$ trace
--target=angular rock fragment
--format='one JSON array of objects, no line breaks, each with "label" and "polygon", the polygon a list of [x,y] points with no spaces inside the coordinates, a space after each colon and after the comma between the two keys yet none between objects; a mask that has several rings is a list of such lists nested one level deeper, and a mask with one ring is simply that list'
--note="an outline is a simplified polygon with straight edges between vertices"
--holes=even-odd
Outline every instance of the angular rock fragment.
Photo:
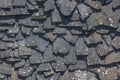
[{"label": "angular rock fragment", "polygon": [[32,54],[29,59],[30,60],[30,64],[39,64],[43,62],[43,60],[42,53],[40,53],[34,50],[32,50]]},{"label": "angular rock fragment", "polygon": [[109,64],[113,63],[120,62],[120,56],[119,52],[117,53],[114,52],[110,54],[105,58],[105,64]]},{"label": "angular rock fragment", "polygon": [[49,42],[41,37],[36,38],[38,39],[38,47],[36,49],[39,51],[44,52],[46,48],[49,44]]},{"label": "angular rock fragment", "polygon": [[62,37],[58,38],[57,38],[53,44],[53,50],[55,54],[60,54],[58,53],[63,54],[67,54],[69,52],[70,48],[69,47],[69,43],[65,41]]},{"label": "angular rock fragment", "polygon": [[24,67],[20,69],[19,68],[18,75],[22,77],[27,77],[31,75],[33,73],[34,69],[34,68],[30,66],[26,66]]},{"label": "angular rock fragment", "polygon": [[[35,2],[31,4],[32,3],[26,2],[27,8],[29,11],[36,10],[38,10],[38,5],[35,5],[36,3]],[[31,1],[35,1],[37,0],[33,0]],[[33,5],[33,4],[34,4],[34,5]]]},{"label": "angular rock fragment", "polygon": [[69,31],[68,30],[66,35],[63,35],[63,36],[67,41],[72,43],[75,44],[77,40],[78,36],[74,35],[71,35],[73,34]]},{"label": "angular rock fragment", "polygon": [[26,61],[22,60],[16,63],[15,64],[15,68],[20,68],[24,66],[25,64],[25,62]]},{"label": "angular rock fragment", "polygon": [[115,36],[117,37],[113,38],[112,43],[111,43],[114,48],[119,49],[120,47],[120,37],[119,36]]},{"label": "angular rock fragment", "polygon": [[56,27],[54,31],[52,32],[55,34],[62,34],[62,35],[67,33],[67,30],[64,28],[62,28]]},{"label": "angular rock fragment", "polygon": [[11,8],[12,4],[12,0],[0,0],[0,8]]},{"label": "angular rock fragment", "polygon": [[14,19],[2,19],[1,21],[0,19],[0,24],[3,25],[12,25],[16,22],[15,21]]},{"label": "angular rock fragment", "polygon": [[75,53],[75,48],[71,46],[70,49],[70,51],[67,56],[64,57],[64,62],[66,65],[70,65],[75,64],[77,63],[77,59]]},{"label": "angular rock fragment", "polygon": [[92,14],[92,9],[86,5],[84,4],[80,4],[78,5],[77,6],[78,10],[80,14],[82,20],[86,19],[89,15],[90,17],[91,12]]},{"label": "angular rock fragment", "polygon": [[32,28],[27,27],[23,26],[21,27],[22,29],[21,30],[23,34],[28,35],[30,35],[30,33],[32,29]]},{"label": "angular rock fragment", "polygon": [[48,30],[46,29],[52,29],[52,31],[55,27],[56,26],[52,25],[51,21],[51,17],[48,17],[44,22],[44,29]]},{"label": "angular rock fragment", "polygon": [[61,0],[57,0],[56,3],[59,8],[60,12],[65,16],[70,16],[76,6],[77,3],[73,0],[72,1],[66,0],[67,1]]},{"label": "angular rock fragment", "polygon": [[61,16],[60,15],[57,9],[55,8],[53,12],[52,13],[52,22],[62,22]]},{"label": "angular rock fragment", "polygon": [[84,38],[79,38],[76,43],[75,50],[76,48],[76,54],[77,56],[84,55],[88,55],[89,54],[89,50],[83,39]]},{"label": "angular rock fragment", "polygon": [[13,6],[25,6],[26,2],[26,0],[13,0]]},{"label": "angular rock fragment", "polygon": [[12,50],[8,49],[9,50],[3,51],[0,53],[0,58],[4,58],[2,59],[7,58],[13,57],[12,56],[13,53]]},{"label": "angular rock fragment", "polygon": [[53,75],[54,73],[55,72],[51,69],[50,71],[44,72],[45,77],[48,77]]},{"label": "angular rock fragment", "polygon": [[15,37],[16,40],[19,41],[17,40],[22,40],[23,38],[21,31],[22,30],[19,30]]},{"label": "angular rock fragment", "polygon": [[9,75],[11,75],[11,66],[9,64],[3,63],[1,64],[0,65],[0,74]]},{"label": "angular rock fragment", "polygon": [[76,8],[72,15],[71,20],[73,21],[80,20],[80,15],[78,14],[78,10]]},{"label": "angular rock fragment", "polygon": [[69,65],[68,69],[71,71],[82,69],[85,69],[87,64],[86,63],[86,62],[82,60],[78,60],[80,61],[77,61],[77,63],[73,65]]},{"label": "angular rock fragment", "polygon": [[42,72],[50,71],[51,70],[51,66],[50,63],[43,63],[39,65],[37,69],[37,71]]},{"label": "angular rock fragment", "polygon": [[54,55],[53,54],[53,50],[52,45],[49,45],[46,49],[43,55],[44,58],[44,62],[55,62],[56,60]]},{"label": "angular rock fragment", "polygon": [[40,34],[45,33],[43,24],[40,24],[39,27],[37,27],[33,28],[33,33],[38,34]]},{"label": "angular rock fragment", "polygon": [[34,5],[38,4],[36,2],[36,0],[28,0],[30,4]]},{"label": "angular rock fragment", "polygon": [[65,65],[62,57],[56,57],[56,62],[52,63],[52,67],[54,71],[55,70],[57,72],[64,72],[67,68]]},{"label": "angular rock fragment", "polygon": [[7,48],[7,44],[4,42],[0,41],[0,50],[6,50]]},{"label": "angular rock fragment", "polygon": [[44,4],[45,8],[44,6],[44,11],[48,11],[54,9],[55,7],[55,1],[54,0],[50,1],[52,0],[47,0]]},{"label": "angular rock fragment", "polygon": [[95,49],[94,48],[90,48],[89,51],[89,53],[87,59],[87,64],[90,65],[94,65],[102,63],[101,62],[99,57],[95,51]]}]

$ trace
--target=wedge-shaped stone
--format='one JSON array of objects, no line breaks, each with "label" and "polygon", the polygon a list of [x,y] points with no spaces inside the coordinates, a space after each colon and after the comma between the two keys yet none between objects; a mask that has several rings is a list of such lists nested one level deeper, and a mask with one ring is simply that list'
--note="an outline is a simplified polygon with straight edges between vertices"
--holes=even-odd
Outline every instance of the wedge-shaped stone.
[{"label": "wedge-shaped stone", "polygon": [[0,0],[0,8],[11,8],[12,6],[12,0]]},{"label": "wedge-shaped stone", "polygon": [[62,37],[58,37],[60,38],[57,38],[53,44],[53,49],[55,54],[60,54],[58,53],[63,54],[67,54],[69,52],[70,48],[69,47],[69,43],[65,41]]},{"label": "wedge-shaped stone", "polygon": [[46,48],[49,44],[49,42],[41,37],[36,38],[38,39],[38,47],[36,49],[42,52],[43,52],[47,49]]},{"label": "wedge-shaped stone", "polygon": [[39,65],[37,69],[37,71],[42,72],[50,71],[51,70],[51,66],[50,63],[43,63]]},{"label": "wedge-shaped stone", "polygon": [[79,38],[77,41],[75,48],[76,50],[76,54],[77,56],[84,55],[88,55],[89,54],[89,50],[83,39],[84,38]]},{"label": "wedge-shaped stone", "polygon": [[120,37],[119,36],[115,36],[117,37],[113,38],[112,42],[112,46],[117,49],[119,49],[120,47]]},{"label": "wedge-shaped stone", "polygon": [[55,70],[57,72],[64,72],[67,68],[65,65],[62,57],[56,57],[56,62],[52,63],[52,67],[54,71]]},{"label": "wedge-shaped stone", "polygon": [[13,6],[25,6],[25,5],[27,1],[25,0],[13,0]]},{"label": "wedge-shaped stone", "polygon": [[29,59],[30,60],[30,64],[39,64],[43,62],[43,60],[42,53],[40,53],[34,50],[32,50],[32,54]]},{"label": "wedge-shaped stone", "polygon": [[96,52],[94,48],[90,48],[89,51],[89,53],[87,59],[87,64],[90,65],[94,65],[102,63],[101,62],[99,57]]},{"label": "wedge-shaped stone", "polygon": [[54,9],[55,7],[55,1],[54,0],[50,1],[52,0],[47,0],[44,4],[45,8],[44,6],[44,11],[48,11]]},{"label": "wedge-shaped stone", "polygon": [[75,48],[71,46],[70,49],[70,51],[67,56],[64,57],[64,63],[67,65],[72,65],[77,63],[77,59],[75,53]]},{"label": "wedge-shaped stone", "polygon": [[52,26],[51,17],[47,17],[47,18],[44,22],[44,29],[54,29],[55,27],[55,25],[53,25]]},{"label": "wedge-shaped stone", "polygon": [[44,62],[55,62],[56,60],[54,55],[53,54],[53,49],[52,45],[49,45],[46,49],[43,55],[44,58]]},{"label": "wedge-shaped stone", "polygon": [[86,19],[89,15],[90,17],[91,12],[92,14],[92,9],[86,5],[84,4],[79,4],[77,7],[80,14],[82,20]]},{"label": "wedge-shaped stone", "polygon": [[57,0],[56,3],[59,8],[61,13],[65,16],[70,16],[74,9],[77,4],[76,1],[72,0],[73,1],[67,0],[63,1],[65,0]]},{"label": "wedge-shaped stone", "polygon": [[26,66],[24,67],[20,69],[19,68],[18,75],[22,77],[27,77],[31,75],[33,73],[34,69],[34,68],[30,66]]},{"label": "wedge-shaped stone", "polygon": [[114,52],[110,54],[106,57],[105,62],[105,64],[109,64],[113,63],[120,62],[120,53],[119,52],[117,53]]},{"label": "wedge-shaped stone", "polygon": [[72,71],[80,69],[85,69],[87,65],[85,61],[84,60],[81,60],[77,61],[77,63],[73,65],[69,65],[69,70]]}]

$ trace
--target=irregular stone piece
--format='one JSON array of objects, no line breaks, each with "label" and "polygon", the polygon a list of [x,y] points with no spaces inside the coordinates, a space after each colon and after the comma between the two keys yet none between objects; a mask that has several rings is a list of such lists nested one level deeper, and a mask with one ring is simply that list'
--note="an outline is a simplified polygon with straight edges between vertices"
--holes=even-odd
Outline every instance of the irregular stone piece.
[{"label": "irregular stone piece", "polygon": [[52,25],[51,21],[51,17],[47,17],[47,18],[44,22],[44,29],[54,29],[55,27],[56,26]]},{"label": "irregular stone piece", "polygon": [[64,62],[66,65],[70,65],[75,64],[77,63],[77,59],[75,53],[75,48],[71,46],[70,49],[70,51],[67,56],[64,57]]},{"label": "irregular stone piece", "polygon": [[42,54],[34,50],[32,50],[32,54],[29,59],[30,60],[30,64],[39,64],[43,62],[43,59]]},{"label": "irregular stone piece", "polygon": [[2,19],[1,21],[0,19],[0,24],[3,25],[12,25],[16,22],[15,21],[14,19]]},{"label": "irregular stone piece", "polygon": [[7,44],[4,42],[0,41],[0,50],[6,50],[7,48]]},{"label": "irregular stone piece", "polygon": [[62,22],[62,20],[59,13],[57,9],[55,8],[53,12],[52,13],[52,22]]},{"label": "irregular stone piece", "polygon": [[30,35],[30,33],[32,29],[32,28],[27,27],[23,26],[21,28],[23,29],[21,29],[23,34],[28,35]]},{"label": "irregular stone piece", "polygon": [[52,45],[49,45],[46,49],[43,55],[44,59],[44,62],[55,62],[55,60],[56,60],[54,55],[53,54],[53,50]]},{"label": "irregular stone piece", "polygon": [[120,37],[119,36],[115,36],[117,37],[113,38],[112,43],[111,43],[114,48],[119,49],[120,47]]},{"label": "irregular stone piece", "polygon": [[75,44],[77,40],[78,36],[74,35],[71,35],[73,34],[69,31],[68,30],[66,35],[63,35],[63,36],[67,41],[72,43]]},{"label": "irregular stone piece", "polygon": [[34,69],[34,68],[30,66],[26,66],[24,67],[20,69],[19,68],[18,75],[22,77],[27,77],[31,75],[33,73]]},{"label": "irregular stone piece", "polygon": [[53,50],[55,54],[60,54],[58,53],[63,54],[67,54],[68,53],[70,49],[69,48],[69,43],[65,41],[62,37],[58,38],[57,38],[53,44]]},{"label": "irregular stone piece", "polygon": [[13,57],[12,56],[13,52],[11,52],[13,51],[9,49],[5,51],[1,51],[0,56],[0,58],[4,58],[2,59],[7,58]]},{"label": "irregular stone piece", "polygon": [[33,33],[38,34],[45,33],[43,24],[40,24],[39,27],[33,28]]},{"label": "irregular stone piece", "polygon": [[73,65],[69,65],[69,70],[72,71],[80,69],[85,69],[86,67],[86,62],[82,60],[78,60],[80,61],[77,61],[77,63]]},{"label": "irregular stone piece", "polygon": [[94,48],[90,48],[89,51],[89,53],[87,59],[87,64],[90,65],[94,65],[102,63],[100,62],[100,58],[99,57],[95,51],[95,49]]},{"label": "irregular stone piece", "polygon": [[68,72],[68,70],[66,71],[65,72],[62,76],[60,76],[59,80],[73,80],[73,78],[74,78],[72,73]]},{"label": "irregular stone piece", "polygon": [[38,47],[36,49],[42,52],[44,52],[46,48],[49,44],[49,42],[41,37],[36,38],[38,39]]},{"label": "irregular stone piece", "polygon": [[89,54],[89,50],[83,39],[84,38],[79,38],[76,43],[76,47],[75,45],[76,50],[76,54],[77,56],[84,55],[88,55]]},{"label": "irregular stone piece", "polygon": [[113,63],[120,62],[120,56],[119,52],[117,53],[114,52],[110,54],[105,58],[105,64],[109,64]]},{"label": "irregular stone piece", "polygon": [[54,0],[50,1],[52,0],[47,0],[44,4],[45,8],[44,6],[44,11],[48,11],[54,9],[55,7],[55,1]]},{"label": "irregular stone piece", "polygon": [[24,66],[25,64],[25,62],[26,61],[22,60],[16,63],[15,64],[15,68],[20,68]]},{"label": "irregular stone piece", "polygon": [[3,63],[1,64],[0,65],[0,74],[9,75],[11,75],[11,66],[9,64]]},{"label": "irregular stone piece", "polygon": [[62,34],[62,35],[67,33],[67,30],[64,28],[62,28],[56,27],[54,31],[52,32],[55,34]]},{"label": "irregular stone piece", "polygon": [[77,5],[78,10],[80,14],[82,20],[86,19],[92,12],[92,9],[91,8],[84,4],[81,4]]},{"label": "irregular stone piece", "polygon": [[25,6],[26,2],[26,0],[13,0],[13,6]]},{"label": "irregular stone piece", "polygon": [[65,65],[62,57],[56,57],[56,62],[52,63],[52,67],[54,71],[55,70],[57,72],[64,72],[67,68]]},{"label": "irregular stone piece", "polygon": [[38,4],[36,2],[36,0],[28,0],[30,4],[34,5]]},{"label": "irregular stone piece", "polygon": [[0,0],[0,8],[10,8],[12,5],[12,0]]},{"label": "irregular stone piece", "polygon": [[78,14],[78,10],[76,8],[72,15],[71,20],[73,21],[80,20],[80,15]]},{"label": "irregular stone piece", "polygon": [[39,65],[37,69],[37,71],[42,72],[50,71],[51,70],[51,66],[50,63],[43,63]]},{"label": "irregular stone piece", "polygon": [[45,77],[52,76],[54,73],[55,72],[51,69],[50,71],[44,72]]},{"label": "irregular stone piece", "polygon": [[71,1],[67,0],[63,1],[65,0],[57,0],[56,3],[59,8],[61,13],[65,16],[70,16],[75,7],[77,3],[73,0]]}]

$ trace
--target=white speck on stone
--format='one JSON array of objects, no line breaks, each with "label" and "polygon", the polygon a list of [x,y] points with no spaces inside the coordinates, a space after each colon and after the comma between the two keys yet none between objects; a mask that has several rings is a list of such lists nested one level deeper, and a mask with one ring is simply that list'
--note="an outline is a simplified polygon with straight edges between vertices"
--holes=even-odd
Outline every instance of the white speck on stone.
[{"label": "white speck on stone", "polygon": [[100,69],[96,70],[99,72],[100,72]]}]

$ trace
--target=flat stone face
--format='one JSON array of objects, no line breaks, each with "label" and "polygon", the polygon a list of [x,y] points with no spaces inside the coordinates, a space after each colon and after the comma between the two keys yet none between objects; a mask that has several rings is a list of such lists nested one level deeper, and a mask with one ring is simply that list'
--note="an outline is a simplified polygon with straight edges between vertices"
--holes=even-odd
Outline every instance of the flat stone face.
[{"label": "flat stone face", "polygon": [[112,45],[114,48],[119,49],[120,47],[120,43],[119,45],[120,41],[119,43],[120,39],[120,37],[118,37],[116,36],[112,41]]},{"label": "flat stone face", "polygon": [[3,63],[2,65],[1,63],[0,70],[0,74],[9,75],[11,75],[11,67],[10,69],[11,66],[7,64]]},{"label": "flat stone face", "polygon": [[62,38],[57,38],[54,43],[53,49],[55,54],[59,54],[57,53],[63,54],[67,54],[68,53],[70,49],[69,48],[69,43],[67,42]]},{"label": "flat stone face", "polygon": [[10,8],[12,5],[12,0],[0,0],[0,8]]},{"label": "flat stone face", "polygon": [[50,1],[52,0],[48,0],[44,3],[45,9],[44,7],[44,11],[48,11],[54,9],[55,7],[55,1],[54,0]]},{"label": "flat stone face", "polygon": [[56,2],[58,7],[60,8],[60,12],[65,16],[67,16],[71,15],[71,14],[75,7],[77,3],[73,0],[74,1],[65,0],[67,1],[61,0],[57,0],[57,2]]},{"label": "flat stone face", "polygon": [[26,0],[20,0],[22,1],[18,0],[13,0],[13,6],[25,6],[26,2]]},{"label": "flat stone face", "polygon": [[33,72],[34,71],[33,67],[27,66],[29,67],[26,67],[19,69],[18,74],[19,76],[24,77],[30,76]]},{"label": "flat stone face", "polygon": [[82,19],[84,20],[86,18],[92,13],[92,9],[84,4],[79,4],[77,7]]},{"label": "flat stone face", "polygon": [[77,56],[82,55],[88,55],[89,54],[89,50],[87,46],[84,42],[83,38],[79,38],[76,43],[76,55],[79,55]]}]

